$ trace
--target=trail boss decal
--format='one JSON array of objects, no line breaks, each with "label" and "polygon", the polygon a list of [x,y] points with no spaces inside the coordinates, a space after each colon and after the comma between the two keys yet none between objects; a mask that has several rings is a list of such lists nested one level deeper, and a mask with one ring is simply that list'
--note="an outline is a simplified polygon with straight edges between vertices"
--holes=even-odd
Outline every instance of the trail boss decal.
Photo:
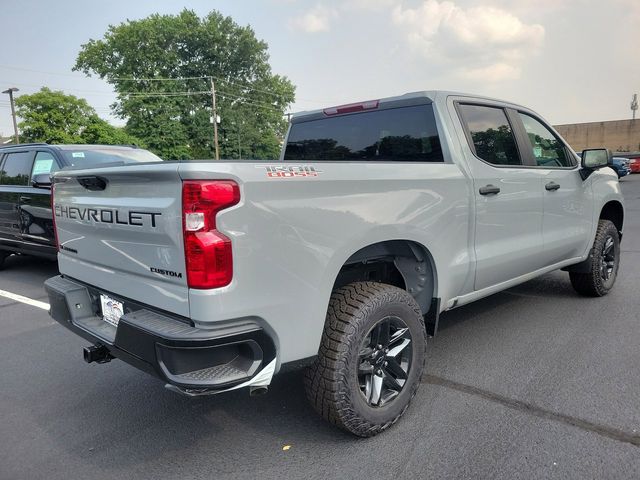
[{"label": "trail boss decal", "polygon": [[322,171],[314,169],[315,167],[307,165],[256,165],[256,168],[265,168],[269,178],[283,178],[306,177],[317,177]]}]

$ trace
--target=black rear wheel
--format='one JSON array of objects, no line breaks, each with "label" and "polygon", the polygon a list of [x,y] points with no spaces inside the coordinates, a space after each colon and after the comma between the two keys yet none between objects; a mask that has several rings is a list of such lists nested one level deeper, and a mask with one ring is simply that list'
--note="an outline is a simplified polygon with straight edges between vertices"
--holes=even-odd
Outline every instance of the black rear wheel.
[{"label": "black rear wheel", "polygon": [[389,316],[379,321],[369,332],[362,341],[358,358],[358,378],[360,390],[369,406],[374,407],[381,407],[388,404],[396,399],[405,387],[410,371],[413,354],[412,337],[409,329],[403,320],[395,316]]},{"label": "black rear wheel", "polygon": [[313,407],[328,421],[356,435],[366,437],[379,433],[395,423],[406,410],[419,385],[424,365],[426,349],[426,333],[421,310],[411,295],[399,288],[384,284],[369,282],[357,282],[335,290],[331,297],[322,340],[318,356],[305,375],[305,384],[308,397]]}]

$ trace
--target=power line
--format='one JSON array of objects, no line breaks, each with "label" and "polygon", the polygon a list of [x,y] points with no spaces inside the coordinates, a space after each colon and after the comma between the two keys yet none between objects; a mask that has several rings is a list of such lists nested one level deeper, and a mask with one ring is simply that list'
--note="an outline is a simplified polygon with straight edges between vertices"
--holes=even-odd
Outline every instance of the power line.
[{"label": "power line", "polygon": [[170,97],[179,96],[202,95],[210,95],[211,91],[187,91],[185,92],[151,92],[147,93],[143,92],[127,92],[117,93],[118,95],[136,97],[136,96],[147,97]]},{"label": "power line", "polygon": [[[143,92],[123,92],[119,94],[123,96],[138,97],[176,97],[181,96],[204,95],[211,95],[211,91],[188,91],[186,92],[151,92],[147,93]],[[281,109],[277,106],[272,104],[248,100],[241,96],[223,92],[220,93],[218,89],[218,95],[227,98],[231,98],[239,101],[243,103],[264,108],[267,108],[280,111]]]},{"label": "power line", "polygon": [[[281,97],[282,94],[267,90],[258,88],[242,83],[237,82],[219,77],[210,75],[204,75],[202,76],[176,77],[149,77],[145,78],[125,77],[98,77],[104,81],[174,81],[197,80],[207,80],[212,78],[218,83],[233,85],[254,91],[254,92]],[[5,65],[0,65],[0,68],[10,69],[48,75],[55,75],[86,79],[88,77],[78,73],[50,72],[20,67]],[[336,102],[322,101],[311,99],[297,98],[296,102],[315,103],[327,104]],[[84,92],[91,93],[104,93],[95,91],[84,90]],[[83,91],[79,89],[74,89],[77,91]]]},{"label": "power line", "polygon": [[221,93],[218,95],[227,98],[232,98],[240,103],[241,103],[257,107],[276,111],[281,112],[283,109],[271,104],[266,104],[257,102],[253,102],[245,99],[241,97],[233,96],[223,93]]},{"label": "power line", "polygon": [[[193,77],[182,77],[178,78],[172,77],[156,77],[144,78],[122,77],[110,77],[111,80],[126,81],[174,81],[183,80],[204,79],[208,79],[210,76],[195,76]],[[23,71],[48,75],[54,75],[78,78],[87,78],[79,73],[51,72],[6,65],[0,65],[0,68]]]},{"label": "power line", "polygon": [[[252,86],[209,75],[210,76],[174,77],[170,78],[166,77],[141,78],[125,77],[111,77],[107,79],[110,81],[157,81],[216,80],[224,84],[230,85],[234,85],[250,92],[263,93],[280,99],[284,96],[283,94],[256,88]],[[113,95],[145,98],[149,97],[156,98],[188,96],[207,95],[211,95],[211,91],[152,92],[113,92],[115,93],[68,88],[64,88],[67,90],[105,95]],[[223,90],[220,94],[221,97],[233,99],[243,104],[263,109],[267,109],[281,113],[283,109],[272,103],[265,103],[257,101],[248,100],[242,96]],[[4,65],[0,65],[0,68],[4,68],[24,71],[48,75],[58,75],[77,78],[81,78],[75,74],[57,72],[49,72],[19,67]],[[101,113],[108,112],[109,116],[113,114],[112,109],[99,108]],[[0,103],[0,106],[9,106],[8,101],[7,104]],[[94,107],[95,112],[99,110]]]}]

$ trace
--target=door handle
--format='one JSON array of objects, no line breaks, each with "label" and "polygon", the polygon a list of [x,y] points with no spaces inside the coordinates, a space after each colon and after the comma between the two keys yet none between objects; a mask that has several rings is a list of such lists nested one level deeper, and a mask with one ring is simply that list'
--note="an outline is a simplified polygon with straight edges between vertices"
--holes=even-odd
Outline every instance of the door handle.
[{"label": "door handle", "polygon": [[497,194],[500,192],[500,188],[495,186],[491,184],[489,184],[479,189],[479,193],[482,195],[488,195]]},{"label": "door handle", "polygon": [[31,197],[27,196],[20,196],[19,199],[21,202],[28,203],[31,201]]},{"label": "door handle", "polygon": [[548,191],[554,191],[559,189],[560,187],[560,185],[554,182],[550,182],[545,185],[545,189]]}]

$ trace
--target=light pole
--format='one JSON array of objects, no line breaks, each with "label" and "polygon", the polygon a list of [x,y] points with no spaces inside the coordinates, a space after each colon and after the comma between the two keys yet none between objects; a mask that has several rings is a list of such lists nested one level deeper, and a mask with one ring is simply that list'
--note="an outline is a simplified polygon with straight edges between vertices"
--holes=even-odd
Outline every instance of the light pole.
[{"label": "light pole", "polygon": [[19,137],[16,119],[15,107],[14,103],[13,92],[19,91],[19,89],[15,87],[11,87],[1,93],[5,94],[9,94],[11,109],[14,129],[15,139],[16,144],[19,144]]}]

